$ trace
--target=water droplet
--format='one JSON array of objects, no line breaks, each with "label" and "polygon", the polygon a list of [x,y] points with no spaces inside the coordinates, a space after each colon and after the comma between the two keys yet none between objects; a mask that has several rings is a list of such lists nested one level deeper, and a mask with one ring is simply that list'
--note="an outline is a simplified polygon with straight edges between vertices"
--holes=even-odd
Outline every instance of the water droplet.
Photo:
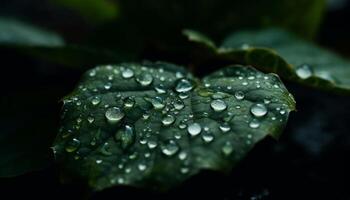
[{"label": "water droplet", "polygon": [[161,150],[163,154],[167,156],[171,156],[177,153],[179,150],[180,149],[176,142],[173,140],[169,140],[161,146]]},{"label": "water droplet", "polygon": [[150,102],[153,106],[155,109],[162,109],[166,106],[165,105],[162,98],[158,96],[157,96],[153,98],[146,98],[146,100]]},{"label": "water droplet", "polygon": [[281,110],[280,113],[282,115],[283,115],[287,112],[285,110]]},{"label": "water droplet", "polygon": [[180,93],[182,93],[190,91],[193,89],[193,85],[189,80],[185,79],[180,79],[177,84],[175,88],[176,91]]},{"label": "water droplet", "polygon": [[103,161],[99,159],[98,158],[95,162],[97,163],[95,164],[101,164]]},{"label": "water droplet", "polygon": [[115,139],[118,143],[119,140],[121,142],[121,146],[123,149],[127,149],[130,145],[134,143],[135,139],[135,135],[134,131],[132,127],[128,125],[125,125],[124,130],[119,130],[115,135]]},{"label": "water droplet", "polygon": [[254,129],[259,128],[260,124],[258,120],[254,119],[249,123],[249,127]]},{"label": "water droplet", "polygon": [[111,154],[113,153],[109,151],[110,149],[109,143],[107,142],[105,142],[101,148],[100,152],[104,155],[107,156],[113,155]]},{"label": "water droplet", "polygon": [[106,119],[107,117],[108,122],[112,123],[116,123],[120,121],[125,115],[119,108],[115,107],[112,107],[108,109],[107,110],[105,114]]},{"label": "water droplet", "polygon": [[182,110],[184,108],[184,104],[182,100],[178,99],[174,102],[174,108],[177,110]]},{"label": "water droplet", "polygon": [[93,97],[91,101],[92,105],[98,105],[100,102],[101,101],[100,98],[96,96],[97,97]]},{"label": "water droplet", "polygon": [[231,130],[231,128],[228,123],[223,123],[225,124],[221,124],[219,128],[223,133],[225,133]]},{"label": "water droplet", "polygon": [[141,163],[142,164],[138,164],[138,169],[141,171],[145,171],[147,167],[146,165]]},{"label": "water droplet", "polygon": [[254,104],[251,108],[250,110],[252,114],[256,117],[262,117],[266,115],[267,113],[267,109],[265,105],[261,104]]},{"label": "water droplet", "polygon": [[127,109],[129,109],[133,107],[135,103],[135,99],[132,97],[128,97],[124,99],[124,107]]},{"label": "water droplet", "polygon": [[210,105],[213,110],[217,112],[221,112],[225,110],[227,108],[227,104],[222,100],[218,99],[214,100],[213,100]]},{"label": "water droplet", "polygon": [[78,149],[80,145],[80,141],[78,139],[74,138],[72,140],[68,141],[65,147],[66,152],[70,152],[68,153],[74,152]]},{"label": "water droplet", "polygon": [[214,139],[214,135],[209,132],[204,132],[202,135],[202,139],[205,143],[209,143],[213,141]]},{"label": "water droplet", "polygon": [[241,100],[244,99],[245,96],[243,92],[242,91],[238,91],[236,92],[235,93],[235,97],[237,100]]},{"label": "water droplet", "polygon": [[162,120],[163,125],[168,126],[174,123],[175,119],[175,117],[171,115],[166,115]]},{"label": "water droplet", "polygon": [[187,99],[189,96],[189,94],[187,93],[180,93],[179,95],[180,99]]},{"label": "water droplet", "polygon": [[193,124],[190,124],[187,128],[188,133],[192,136],[196,136],[197,135],[201,132],[202,128],[201,128],[200,124],[196,123],[191,123]]},{"label": "water droplet", "polygon": [[313,74],[312,68],[308,65],[306,64],[305,64],[298,66],[296,69],[296,74],[302,79],[306,79],[312,76]]},{"label": "water droplet", "polygon": [[142,74],[136,78],[137,82],[141,84],[142,86],[146,86],[150,85],[153,81],[153,78],[151,74],[147,73],[144,73]]},{"label": "water droplet", "polygon": [[226,141],[224,145],[223,144],[221,151],[222,149],[222,153],[226,156],[229,156],[233,151],[233,147],[231,143],[232,142]]},{"label": "water droplet", "polygon": [[88,116],[87,120],[90,124],[94,122],[94,120],[95,120],[93,116]]},{"label": "water droplet", "polygon": [[104,87],[107,91],[108,90],[112,87],[112,83],[109,82],[105,84]]},{"label": "water droplet", "polygon": [[128,78],[132,78],[134,75],[134,71],[128,68],[126,70],[125,68],[122,72],[122,77],[128,79]]},{"label": "water droplet", "polygon": [[89,74],[90,77],[94,77],[96,74],[96,70],[91,70]]},{"label": "water droplet", "polygon": [[153,149],[157,147],[157,145],[158,145],[156,140],[149,140],[147,144],[147,145],[149,149]]},{"label": "water droplet", "polygon": [[166,93],[166,89],[164,85],[162,84],[159,85],[154,88],[155,89],[157,93],[162,94]]},{"label": "water droplet", "polygon": [[188,156],[186,152],[184,151],[183,151],[179,153],[178,158],[181,160],[185,160],[187,157]]},{"label": "water droplet", "polygon": [[189,172],[189,168],[187,167],[182,167],[180,170],[181,173],[183,174],[187,174]]}]

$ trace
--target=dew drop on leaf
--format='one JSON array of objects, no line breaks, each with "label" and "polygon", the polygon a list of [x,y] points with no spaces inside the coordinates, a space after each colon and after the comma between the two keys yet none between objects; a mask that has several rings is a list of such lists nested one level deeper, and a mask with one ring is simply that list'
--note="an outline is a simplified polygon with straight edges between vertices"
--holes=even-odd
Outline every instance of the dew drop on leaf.
[{"label": "dew drop on leaf", "polygon": [[75,138],[71,139],[73,140],[68,141],[65,147],[66,152],[70,153],[73,152],[74,152],[79,148],[80,144],[80,140],[79,140]]},{"label": "dew drop on leaf", "polygon": [[124,107],[128,109],[129,109],[133,107],[135,103],[135,99],[132,97],[128,97],[124,99]]},{"label": "dew drop on leaf", "polygon": [[134,71],[128,68],[126,70],[125,68],[122,72],[122,77],[126,79],[131,78],[134,76]]},{"label": "dew drop on leaf", "polygon": [[298,66],[296,69],[296,73],[298,76],[299,77],[302,79],[306,79],[312,76],[313,72],[311,67],[308,65],[306,64],[305,64]]},{"label": "dew drop on leaf", "polygon": [[239,91],[235,92],[235,98],[238,100],[243,100],[245,96],[243,92],[242,91]]},{"label": "dew drop on leaf", "polygon": [[97,97],[93,97],[91,101],[91,104],[94,105],[98,105],[100,102],[101,101],[99,97],[95,96]]},{"label": "dew drop on leaf", "polygon": [[185,79],[180,79],[177,83],[177,84],[175,88],[176,91],[180,93],[188,92],[192,90],[193,89],[193,85],[189,80]]},{"label": "dew drop on leaf", "polygon": [[162,124],[166,126],[168,126],[174,123],[175,119],[175,117],[171,115],[166,115],[162,120]]},{"label": "dew drop on leaf", "polygon": [[213,100],[210,105],[213,110],[217,112],[221,112],[225,110],[227,108],[227,104],[222,100],[218,99],[214,100]]},{"label": "dew drop on leaf", "polygon": [[143,86],[147,86],[151,84],[153,81],[153,76],[151,74],[147,73],[143,73],[137,77],[136,80],[139,84]]},{"label": "dew drop on leaf", "polygon": [[125,115],[118,107],[112,107],[106,110],[108,111],[105,112],[105,116],[108,121],[108,122],[112,123],[116,123],[120,121]]},{"label": "dew drop on leaf", "polygon": [[226,156],[229,156],[233,151],[233,147],[231,143],[232,142],[227,141],[222,147],[221,149],[223,154]]},{"label": "dew drop on leaf", "polygon": [[190,124],[187,128],[188,133],[192,136],[196,136],[197,135],[201,132],[202,128],[199,123],[194,123]]},{"label": "dew drop on leaf", "polygon": [[173,140],[169,140],[167,141],[161,146],[161,150],[163,154],[167,156],[171,156],[177,153],[179,150],[180,149],[177,143]]},{"label": "dew drop on leaf", "polygon": [[259,104],[254,104],[251,108],[250,110],[252,114],[256,117],[262,117],[266,115],[267,113],[267,109],[265,105],[261,104],[257,103]]}]

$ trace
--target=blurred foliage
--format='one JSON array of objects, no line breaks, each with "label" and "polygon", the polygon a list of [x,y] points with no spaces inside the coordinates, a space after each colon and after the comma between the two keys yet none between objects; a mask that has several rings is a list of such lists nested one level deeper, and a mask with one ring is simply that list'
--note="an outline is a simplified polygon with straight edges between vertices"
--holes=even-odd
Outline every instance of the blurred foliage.
[{"label": "blurred foliage", "polygon": [[228,36],[220,47],[216,47],[213,41],[201,34],[197,32],[189,30],[183,31],[189,40],[200,45],[200,49],[196,49],[197,62],[201,63],[210,62],[210,59],[227,63],[237,63],[251,65],[258,69],[267,72],[272,72],[279,75],[284,79],[296,82],[306,86],[310,86],[318,89],[345,94],[350,94],[350,62],[343,58],[329,51],[315,45],[283,30],[279,29],[267,29],[259,31],[245,31],[237,32]]},{"label": "blurred foliage", "polygon": [[70,9],[78,13],[86,20],[90,23],[102,23],[106,21],[113,20],[117,18],[119,14],[119,9],[118,4],[109,0],[51,0],[54,4]]}]

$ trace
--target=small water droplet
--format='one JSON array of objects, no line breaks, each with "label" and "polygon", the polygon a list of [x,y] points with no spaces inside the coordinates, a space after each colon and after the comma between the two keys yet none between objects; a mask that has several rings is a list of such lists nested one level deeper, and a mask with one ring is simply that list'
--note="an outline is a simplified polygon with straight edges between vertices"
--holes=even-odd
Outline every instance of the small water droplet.
[{"label": "small water droplet", "polygon": [[193,85],[189,80],[185,79],[180,79],[177,84],[175,88],[176,91],[180,93],[182,93],[190,91],[193,89]]},{"label": "small water droplet", "polygon": [[124,99],[124,107],[127,109],[129,109],[133,107],[135,103],[135,99],[132,97],[128,97]]},{"label": "small water droplet", "polygon": [[188,156],[186,152],[184,151],[183,151],[179,153],[178,158],[181,160],[185,160],[187,157]]},{"label": "small water droplet", "polygon": [[262,117],[266,115],[267,113],[267,109],[265,105],[261,104],[257,103],[259,104],[254,104],[251,108],[250,110],[252,114],[256,117]]},{"label": "small water droplet", "polygon": [[144,74],[139,75],[136,79],[138,83],[139,83],[143,86],[147,86],[151,84],[153,81],[153,76],[151,74],[147,73],[142,73]]},{"label": "small water droplet", "polygon": [[73,140],[68,141],[65,147],[66,152],[70,152],[68,153],[74,152],[79,148],[80,144],[80,140],[79,140],[75,138],[71,139]]},{"label": "small water droplet", "polygon": [[162,84],[159,85],[154,88],[157,93],[162,94],[166,93],[166,89],[164,85]]},{"label": "small water droplet", "polygon": [[104,87],[107,91],[108,90],[112,87],[112,83],[109,82],[105,84]]},{"label": "small water droplet", "polygon": [[184,107],[185,106],[182,100],[178,99],[174,102],[174,108],[177,110],[182,110]]},{"label": "small water droplet", "polygon": [[187,128],[188,133],[192,136],[196,136],[197,135],[201,132],[202,128],[199,123],[194,123],[190,124]]},{"label": "small water droplet", "polygon": [[174,123],[175,119],[175,117],[171,115],[166,115],[162,120],[163,125],[168,126]]},{"label": "small water droplet", "polygon": [[305,64],[298,66],[296,69],[296,74],[302,79],[306,79],[312,76],[313,74],[312,68],[308,65],[306,64]]},{"label": "small water droplet", "polygon": [[128,68],[126,70],[125,68],[122,72],[122,77],[126,79],[131,78],[134,76],[134,71]]},{"label": "small water droplet", "polygon": [[153,149],[157,147],[157,145],[158,145],[156,140],[149,140],[147,144],[147,145],[149,149]]},{"label": "small water droplet", "polygon": [[221,151],[222,149],[222,153],[226,156],[229,156],[233,151],[233,147],[231,143],[232,142],[226,141],[224,145],[223,144]]},{"label": "small water droplet", "polygon": [[212,133],[208,132],[204,132],[202,135],[202,139],[205,143],[209,143],[213,141],[214,139],[214,135]]},{"label": "small water droplet", "polygon": [[237,100],[241,100],[244,99],[245,96],[243,92],[242,91],[238,91],[236,92],[235,93],[235,97]]},{"label": "small water droplet", "polygon": [[123,149],[127,149],[130,145],[134,143],[135,139],[135,134],[132,126],[126,125],[125,124],[124,130],[122,129],[118,131],[117,132],[115,135],[115,139],[118,143],[119,141],[121,142],[121,146]]},{"label": "small water droplet", "polygon": [[104,155],[107,156],[113,155],[112,154],[112,152],[110,152],[110,147],[108,142],[105,142],[101,148],[100,152]]},{"label": "small water droplet", "polygon": [[94,120],[95,120],[93,116],[88,116],[87,120],[90,124],[94,122]]},{"label": "small water droplet", "polygon": [[280,113],[282,115],[283,115],[287,112],[285,110],[281,110]]},{"label": "small water droplet", "polygon": [[91,70],[89,74],[90,77],[94,77],[96,74],[96,70]]},{"label": "small water droplet", "polygon": [[95,162],[97,163],[95,164],[101,164],[103,161],[99,159],[98,158]]},{"label": "small water droplet", "polygon": [[227,108],[227,104],[225,103],[226,102],[220,99],[215,99],[217,100],[213,100],[210,105],[213,110],[217,112],[221,112],[225,110]]},{"label": "small water droplet", "polygon": [[120,121],[125,115],[118,107],[112,107],[108,109],[107,110],[105,114],[106,119],[107,117],[108,122],[112,123],[116,123]]},{"label": "small water droplet", "polygon": [[138,163],[138,167],[139,171],[145,171],[147,167],[145,164],[140,163],[139,165]]},{"label": "small water droplet", "polygon": [[219,129],[224,133],[225,133],[231,130],[231,128],[229,124],[228,123],[224,123],[220,125]]},{"label": "small water droplet", "polygon": [[91,101],[92,105],[97,105],[101,102],[100,98],[96,96],[97,97],[93,97]]},{"label": "small water droplet", "polygon": [[156,110],[162,109],[166,106],[165,105],[162,98],[158,96],[157,96],[153,98],[146,98],[147,102],[148,101],[153,105],[154,109],[158,109]]},{"label": "small water droplet", "polygon": [[183,174],[187,174],[189,172],[189,168],[187,167],[182,167],[180,170],[181,173]]},{"label": "small water droplet", "polygon": [[249,123],[249,127],[254,129],[259,128],[260,124],[258,120],[254,119]]},{"label": "small water droplet", "polygon": [[176,142],[173,140],[168,140],[168,141],[164,143],[161,147],[161,150],[163,154],[167,156],[171,156],[177,153],[179,150],[180,149]]}]

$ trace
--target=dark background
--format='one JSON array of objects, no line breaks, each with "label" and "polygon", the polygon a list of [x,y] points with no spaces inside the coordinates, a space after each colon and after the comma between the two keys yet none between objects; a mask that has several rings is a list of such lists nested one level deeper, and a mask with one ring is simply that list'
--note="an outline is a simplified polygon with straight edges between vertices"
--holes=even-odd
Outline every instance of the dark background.
[{"label": "dark background", "polygon": [[[298,111],[291,114],[286,130],[278,142],[268,139],[258,144],[248,156],[227,176],[209,172],[202,173],[192,178],[182,185],[165,194],[158,194],[130,188],[115,188],[93,195],[93,199],[107,198],[112,199],[140,198],[151,199],[183,199],[187,198],[210,199],[240,199],[244,200],[271,199],[317,199],[350,200],[350,166],[349,162],[350,148],[350,97],[325,93],[302,87],[287,82],[286,86],[296,98]],[[47,62],[39,61],[19,53],[13,49],[0,48],[1,74],[0,80],[1,92],[1,115],[0,130],[11,130],[12,126],[22,130],[29,129],[34,120],[42,120],[43,126],[51,126],[52,134],[44,137],[54,138],[58,125],[60,108],[59,99],[73,89],[81,74],[80,70],[66,68]],[[84,188],[77,185],[63,185],[59,183],[58,171],[53,164],[46,169],[26,174],[19,177],[0,179],[0,191],[1,199],[31,198],[48,199],[80,199],[86,197]],[[89,26],[71,13],[50,6],[39,0],[0,0],[0,15],[7,16],[16,16],[17,18],[36,21],[38,25],[42,25],[52,29],[66,30],[71,33],[69,40],[80,40],[74,32],[89,30]],[[334,4],[328,8],[317,38],[318,43],[345,56],[350,58],[350,2],[345,2],[338,6]],[[37,93],[53,100],[46,105],[29,103],[25,95],[17,94]],[[54,95],[46,92],[60,87]],[[57,119],[49,123],[46,118]],[[206,73],[206,68],[201,73]]]}]

